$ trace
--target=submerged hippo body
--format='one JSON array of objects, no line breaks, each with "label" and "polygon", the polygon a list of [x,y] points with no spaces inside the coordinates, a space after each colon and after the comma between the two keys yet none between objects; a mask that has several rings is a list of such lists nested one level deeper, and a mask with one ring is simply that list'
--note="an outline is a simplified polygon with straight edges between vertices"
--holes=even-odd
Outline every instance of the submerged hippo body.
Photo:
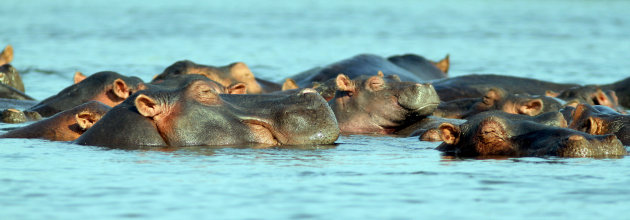
[{"label": "submerged hippo body", "polygon": [[188,60],[184,60],[182,61],[178,61],[165,69],[162,73],[155,77],[153,81],[163,80],[175,75],[190,74],[198,74],[206,77],[227,87],[236,83],[243,83],[246,85],[248,94],[258,94],[262,92],[262,87],[256,80],[254,75],[245,63],[237,62],[224,66],[214,67],[216,66],[204,65],[198,64]]},{"label": "submerged hippo body", "polygon": [[28,110],[39,112],[43,117],[47,117],[57,113],[74,107],[89,101],[99,101],[109,106],[114,106],[120,103],[136,91],[146,88],[141,79],[134,77],[127,77],[115,72],[107,71],[96,73],[79,82],[64,89],[57,94],[42,101]]},{"label": "submerged hippo body", "polygon": [[222,145],[259,144],[270,145],[319,144],[331,144],[338,138],[339,128],[331,110],[322,97],[312,90],[301,90],[289,95],[245,95],[221,94],[210,81],[197,80],[182,88],[166,90],[146,90],[132,96],[124,102],[111,110],[89,130],[76,140],[76,144],[104,146],[119,148],[146,146],[167,146]]},{"label": "submerged hippo body", "polygon": [[431,84],[421,84],[410,82],[401,82],[395,79],[388,79],[381,73],[374,76],[361,76],[351,80],[343,74],[339,74],[335,80],[337,89],[334,97],[328,103],[334,112],[342,132],[347,133],[363,133],[390,134],[411,124],[433,113],[439,102],[437,95]]},{"label": "submerged hippo body", "polygon": [[405,58],[410,55],[391,58],[405,64],[402,67],[394,63],[389,60],[379,56],[370,54],[361,54],[323,67],[319,67],[308,70],[291,77],[300,87],[311,87],[313,82],[323,82],[335,78],[338,74],[342,73],[351,78],[358,77],[365,74],[375,74],[380,71],[387,75],[398,75],[402,81],[423,82],[434,79],[436,75],[444,77],[442,72],[433,64],[422,58],[422,62],[414,64],[413,59]]},{"label": "submerged hippo body", "polygon": [[603,106],[592,106],[584,104],[579,104],[571,114],[572,119],[569,127],[576,130],[596,135],[613,134],[626,146],[630,145],[630,115],[621,114],[610,108]]},{"label": "submerged hippo body", "polygon": [[91,101],[73,108],[56,114],[46,119],[34,123],[8,132],[0,136],[0,138],[36,138],[57,141],[72,141],[79,137],[83,132],[89,128],[105,114],[111,107],[96,101]]},{"label": "submerged hippo body", "polygon": [[460,125],[455,125],[447,123],[440,125],[441,136],[444,142],[436,149],[463,157],[492,156],[547,156],[570,157],[617,157],[626,155],[627,151],[614,135],[593,135],[571,129],[545,125],[530,121],[514,120],[496,115],[471,119]]}]

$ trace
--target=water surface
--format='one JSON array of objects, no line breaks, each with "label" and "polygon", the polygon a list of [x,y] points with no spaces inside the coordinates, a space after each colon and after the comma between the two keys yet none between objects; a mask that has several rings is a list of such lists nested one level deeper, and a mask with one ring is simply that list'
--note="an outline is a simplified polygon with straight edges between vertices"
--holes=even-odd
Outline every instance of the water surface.
[{"label": "water surface", "polygon": [[[335,146],[259,149],[239,147],[184,148],[176,151],[116,150],[38,140],[0,139],[0,219],[106,219],[119,218],[152,219],[212,218],[219,219],[458,219],[519,218],[624,219],[630,199],[629,159],[572,159],[552,158],[456,159],[444,157],[434,149],[437,143],[421,142],[414,138],[355,136],[342,136]],[[88,74],[108,69],[147,80],[177,60],[187,59],[204,64],[223,65],[238,61],[246,62],[257,76],[277,82],[298,72],[362,53],[370,53],[385,56],[408,53],[418,53],[435,60],[451,54],[451,76],[473,73],[500,73],[568,83],[608,83],[627,77],[630,70],[630,16],[630,1],[538,1],[516,2],[494,1],[446,1],[442,2],[404,1],[232,1],[70,1],[4,0],[0,9],[0,45],[12,44],[15,50],[14,65],[22,72],[28,94],[41,100],[71,84],[73,72],[78,70]],[[16,126],[3,124],[0,130]]]}]

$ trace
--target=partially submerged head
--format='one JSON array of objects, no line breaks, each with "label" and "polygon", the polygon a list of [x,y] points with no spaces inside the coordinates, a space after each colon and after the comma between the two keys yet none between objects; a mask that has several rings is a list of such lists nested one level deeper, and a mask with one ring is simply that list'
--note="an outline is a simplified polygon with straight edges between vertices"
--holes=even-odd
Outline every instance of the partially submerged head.
[{"label": "partially submerged head", "polygon": [[243,83],[246,85],[248,94],[258,94],[262,92],[262,88],[256,80],[254,75],[245,63],[241,62],[237,62],[224,66],[215,67],[213,66],[198,64],[188,60],[182,60],[184,61],[179,61],[166,68],[163,72],[154,78],[154,81],[165,79],[175,75],[188,74],[197,74],[202,75],[225,86],[229,86],[236,83]]}]

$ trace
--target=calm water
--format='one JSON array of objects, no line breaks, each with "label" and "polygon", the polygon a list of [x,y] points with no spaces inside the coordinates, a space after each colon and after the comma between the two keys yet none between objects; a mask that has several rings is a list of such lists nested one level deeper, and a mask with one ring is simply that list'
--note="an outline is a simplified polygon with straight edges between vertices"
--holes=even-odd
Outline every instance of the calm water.
[{"label": "calm water", "polygon": [[[351,219],[408,219],[412,218],[455,219],[520,218],[627,219],[627,208],[630,204],[630,159],[513,158],[500,160],[449,159],[432,149],[438,144],[419,141],[415,138],[343,136],[336,146],[308,146],[300,148],[253,149],[249,148],[186,148],[175,151],[124,151],[37,140],[0,139],[0,219],[101,219],[122,218],[145,219]],[[435,60],[451,54],[451,76],[478,72],[488,72],[532,77],[556,82],[609,83],[628,76],[630,55],[630,1],[542,1],[538,2],[470,1],[425,2],[417,1],[240,1],[112,1],[50,1],[4,0],[0,5],[0,47],[11,43],[15,49],[14,65],[22,72],[28,94],[42,100],[70,84],[74,70],[89,74],[107,69],[148,80],[176,60],[189,59],[199,63],[221,65],[243,60],[262,78],[278,81],[297,72],[362,53],[372,53],[384,56],[414,52]],[[2,123],[0,129],[14,127]]]}]

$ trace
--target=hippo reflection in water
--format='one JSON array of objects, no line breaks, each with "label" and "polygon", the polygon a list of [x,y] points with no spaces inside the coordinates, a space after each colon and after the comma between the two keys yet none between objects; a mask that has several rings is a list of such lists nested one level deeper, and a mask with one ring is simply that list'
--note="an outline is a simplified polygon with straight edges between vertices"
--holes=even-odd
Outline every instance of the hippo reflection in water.
[{"label": "hippo reflection in water", "polygon": [[206,145],[233,145],[257,143],[267,145],[332,144],[338,137],[340,132],[332,111],[323,98],[312,89],[297,90],[291,94],[239,95],[221,94],[210,81],[196,80],[183,88],[163,90],[158,89],[140,91],[108,112],[102,119],[74,142],[78,144],[126,148],[137,146],[183,146]]}]

